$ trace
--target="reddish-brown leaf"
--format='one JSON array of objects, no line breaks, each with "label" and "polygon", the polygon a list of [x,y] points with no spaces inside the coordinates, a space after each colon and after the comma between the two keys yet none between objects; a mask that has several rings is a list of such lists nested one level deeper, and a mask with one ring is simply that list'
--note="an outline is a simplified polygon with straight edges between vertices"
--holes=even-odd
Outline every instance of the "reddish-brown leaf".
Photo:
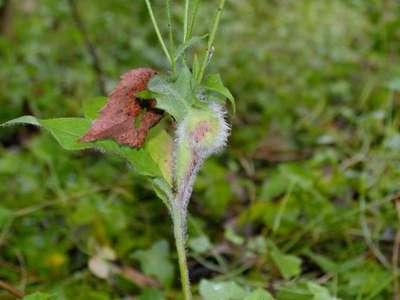
[{"label": "reddish-brown leaf", "polygon": [[[137,93],[145,90],[149,81],[157,72],[147,68],[138,68],[130,71],[121,76],[121,80],[110,96],[106,105],[101,111],[100,115],[94,122],[89,130],[80,140],[82,142],[90,142],[109,138],[114,139],[119,145],[127,145],[134,148],[141,147],[144,143],[149,130],[159,122],[162,117],[162,111],[155,109],[156,100],[147,101],[146,105],[142,105],[136,96]],[[137,128],[135,123],[138,123]]]}]

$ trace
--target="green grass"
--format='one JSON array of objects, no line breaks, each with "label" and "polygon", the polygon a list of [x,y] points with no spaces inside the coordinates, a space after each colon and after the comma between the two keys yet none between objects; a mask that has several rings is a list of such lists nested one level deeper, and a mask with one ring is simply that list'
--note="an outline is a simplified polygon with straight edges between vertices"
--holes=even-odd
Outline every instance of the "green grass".
[{"label": "green grass", "polygon": [[[191,204],[189,262],[194,292],[204,291],[210,282],[201,280],[221,281],[238,295],[241,289],[265,288],[279,300],[312,299],[318,294],[315,282],[328,289],[332,299],[390,299],[399,292],[398,281],[399,214],[400,146],[399,122],[400,90],[400,6],[395,0],[333,1],[253,1],[229,0],[226,4],[215,49],[215,62],[237,101],[237,114],[231,119],[233,126],[229,147],[218,157],[208,161],[200,173]],[[121,160],[91,152],[66,153],[47,136],[28,127],[0,130],[0,279],[27,293],[39,291],[57,295],[58,299],[125,299],[129,296],[141,299],[182,299],[168,213],[147,184]],[[42,118],[61,116],[81,116],[81,103],[99,93],[95,74],[81,36],[72,19],[66,1],[46,1],[33,2],[34,9],[18,3],[12,18],[13,35],[10,39],[0,36],[0,123],[23,114],[33,114]],[[149,66],[162,70],[168,68],[149,19],[144,1],[79,1],[80,11],[90,37],[97,47],[109,91],[114,86],[120,74],[131,68]],[[207,4],[199,10],[197,35],[201,35],[211,27],[217,1],[202,1]],[[152,279],[143,284],[122,272],[114,272],[106,281],[98,271],[98,265],[123,269],[131,268]],[[172,6],[172,19],[178,24],[184,24],[181,14],[185,7],[182,0],[181,7]],[[167,15],[158,17],[161,32],[168,38]],[[164,1],[154,1],[155,14],[163,10]],[[15,299],[1,289],[0,299]]]}]

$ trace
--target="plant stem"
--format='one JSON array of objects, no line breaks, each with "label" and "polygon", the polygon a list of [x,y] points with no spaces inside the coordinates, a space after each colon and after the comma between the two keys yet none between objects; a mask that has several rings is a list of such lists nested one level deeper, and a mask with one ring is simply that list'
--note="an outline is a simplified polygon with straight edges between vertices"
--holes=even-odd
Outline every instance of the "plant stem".
[{"label": "plant stem", "polygon": [[[192,295],[190,287],[189,273],[187,264],[186,251],[186,226],[187,228],[186,216],[182,215],[182,208],[175,207],[173,214],[173,218],[174,234],[179,264],[182,288],[185,300],[192,300]],[[176,204],[180,202],[175,201]]]},{"label": "plant stem", "polygon": [[185,300],[192,300],[192,296],[190,288],[189,272],[188,270],[186,254],[186,248],[187,216],[188,206],[192,192],[194,181],[198,170],[203,160],[199,156],[196,152],[187,145],[187,139],[183,136],[179,136],[180,129],[178,127],[178,137],[176,141],[175,156],[174,183],[176,190],[173,196],[170,200],[172,209],[172,215],[174,227],[174,234],[178,256],[182,288]]},{"label": "plant stem", "polygon": [[193,31],[194,24],[196,19],[200,2],[200,0],[195,0],[195,3],[194,3],[190,19],[188,35],[188,39],[190,39],[192,35]]},{"label": "plant stem", "polygon": [[212,29],[209,37],[207,49],[207,52],[204,58],[200,71],[199,78],[197,79],[200,84],[204,76],[205,71],[209,61],[212,50],[213,45],[217,31],[219,26],[222,13],[225,4],[225,0],[220,0],[220,1],[214,21]]},{"label": "plant stem", "polygon": [[175,45],[173,35],[172,15],[171,14],[171,6],[170,4],[171,0],[166,0],[167,17],[168,21],[169,35],[169,39],[170,51],[172,62],[172,70],[175,74],[176,68],[175,49]]},{"label": "plant stem", "polygon": [[155,18],[150,0],[145,0],[148,10],[149,14],[151,19],[158,38],[162,48],[168,60],[172,67],[172,59],[170,54],[167,48],[163,39],[157,22]]},{"label": "plant stem", "polygon": [[184,22],[184,29],[183,43],[185,43],[187,41],[188,37],[189,19],[189,16],[190,0],[185,0],[185,5]]}]

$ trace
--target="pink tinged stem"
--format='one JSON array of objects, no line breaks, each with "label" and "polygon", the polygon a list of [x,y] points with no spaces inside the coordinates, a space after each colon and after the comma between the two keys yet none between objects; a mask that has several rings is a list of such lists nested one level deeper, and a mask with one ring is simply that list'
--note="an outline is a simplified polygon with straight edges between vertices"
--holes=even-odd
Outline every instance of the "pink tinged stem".
[{"label": "pink tinged stem", "polygon": [[186,252],[187,232],[187,211],[190,198],[191,197],[193,184],[198,170],[201,164],[202,160],[195,152],[193,152],[191,161],[187,172],[180,184],[173,205],[174,205],[173,214],[174,233],[179,263],[181,278],[181,282],[185,300],[192,300],[192,296],[190,286],[189,272],[187,262]]}]

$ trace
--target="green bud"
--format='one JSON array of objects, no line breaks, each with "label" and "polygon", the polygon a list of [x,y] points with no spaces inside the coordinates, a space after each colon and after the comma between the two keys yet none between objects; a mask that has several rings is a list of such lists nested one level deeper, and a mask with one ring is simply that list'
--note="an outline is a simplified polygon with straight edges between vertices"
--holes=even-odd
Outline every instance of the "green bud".
[{"label": "green bud", "polygon": [[225,112],[221,106],[214,103],[207,107],[200,109],[191,109],[183,120],[178,126],[176,137],[175,160],[175,182],[178,193],[183,194],[179,198],[184,200],[183,206],[186,206],[191,193],[193,184],[197,173],[203,161],[212,154],[217,152],[223,148],[226,143],[229,132],[229,127],[225,120]]}]

